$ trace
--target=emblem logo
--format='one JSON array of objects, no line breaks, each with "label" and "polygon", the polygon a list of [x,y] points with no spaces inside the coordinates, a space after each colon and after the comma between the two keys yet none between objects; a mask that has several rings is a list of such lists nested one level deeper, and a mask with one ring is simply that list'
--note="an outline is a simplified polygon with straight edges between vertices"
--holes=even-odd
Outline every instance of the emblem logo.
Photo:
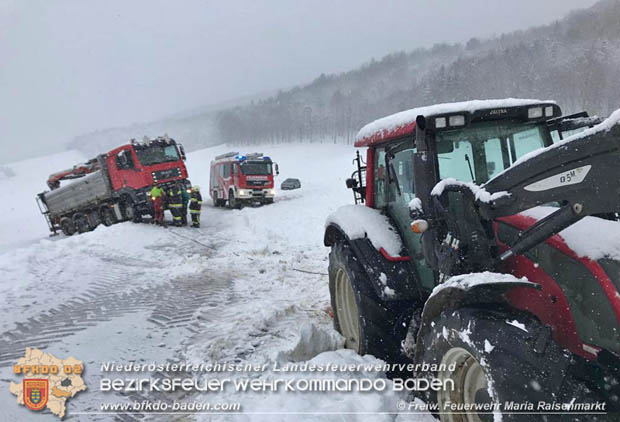
[{"label": "emblem logo", "polygon": [[47,379],[23,379],[23,397],[24,403],[30,410],[42,410],[47,405],[49,394],[49,385]]}]

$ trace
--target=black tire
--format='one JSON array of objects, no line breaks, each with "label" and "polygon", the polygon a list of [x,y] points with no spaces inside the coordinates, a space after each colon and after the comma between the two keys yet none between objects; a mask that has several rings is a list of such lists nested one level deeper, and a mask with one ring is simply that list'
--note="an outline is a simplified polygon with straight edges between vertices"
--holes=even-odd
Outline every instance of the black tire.
[{"label": "black tire", "polygon": [[81,234],[87,232],[91,230],[87,217],[83,214],[75,214],[73,217],[73,222],[77,232]]},{"label": "black tire", "polygon": [[274,203],[274,199],[272,198],[267,198],[264,200],[264,204],[272,204]]},{"label": "black tire", "polygon": [[103,224],[108,227],[118,222],[115,214],[112,208],[107,207],[103,207],[100,212],[100,216],[102,223]]},{"label": "black tire", "polygon": [[212,192],[212,196],[213,206],[215,207],[219,207],[220,205],[220,201],[218,198],[217,190]]},{"label": "black tire", "polygon": [[[536,409],[537,402],[557,403],[568,402],[577,396],[586,401],[586,391],[567,375],[567,368],[571,356],[542,332],[548,329],[541,325],[538,320],[528,314],[515,311],[504,311],[468,308],[443,312],[434,322],[424,337],[423,357],[421,363],[433,364],[454,363],[455,371],[424,372],[416,375],[429,379],[453,379],[455,390],[443,389],[437,392],[427,391],[424,398],[428,403],[438,403],[440,411],[447,400],[454,404],[469,403],[498,403],[513,402],[518,403],[531,402]],[[573,415],[546,415],[503,413],[503,421],[555,421],[572,420]],[[465,413],[448,415],[445,411],[440,416],[441,421],[459,422],[469,420]],[[493,414],[470,415],[474,420],[493,421]],[[540,350],[541,344],[535,345],[542,338],[549,339],[544,344],[544,353],[535,352],[536,347]]]},{"label": "black tire", "polygon": [[228,202],[228,207],[231,209],[241,209],[242,205],[240,201],[236,198],[233,190],[232,189],[229,191]]},{"label": "black tire", "polygon": [[68,217],[64,217],[60,222],[60,227],[62,232],[67,236],[72,236],[76,231],[75,225],[74,225],[72,220]]},{"label": "black tire", "polygon": [[121,207],[122,213],[124,220],[133,222],[138,223],[142,221],[142,216],[138,211],[136,206],[133,200],[129,195],[124,195],[121,201]]},{"label": "black tire", "polygon": [[121,207],[121,213],[124,220],[134,220],[136,213],[135,206],[133,200],[128,196],[123,196],[120,203]]},{"label": "black tire", "polygon": [[[346,338],[345,347],[352,349],[361,355],[370,354],[390,362],[401,362],[405,359],[401,349],[401,342],[405,339],[407,327],[402,321],[408,321],[412,310],[410,302],[397,301],[391,302],[382,301],[375,292],[363,269],[355,258],[348,244],[344,241],[340,241],[333,245],[329,257],[329,284],[331,303],[334,314],[334,328]],[[341,299],[343,291],[348,288],[342,283],[349,283],[353,293],[355,306],[351,306],[346,310],[344,303],[351,302]],[[357,319],[357,338],[351,338],[348,333],[351,319]]]}]

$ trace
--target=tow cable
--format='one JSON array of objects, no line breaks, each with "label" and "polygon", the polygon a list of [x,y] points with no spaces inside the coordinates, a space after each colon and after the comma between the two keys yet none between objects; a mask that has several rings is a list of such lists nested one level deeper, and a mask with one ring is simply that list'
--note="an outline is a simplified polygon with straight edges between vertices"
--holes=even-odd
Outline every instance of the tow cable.
[{"label": "tow cable", "polygon": [[168,232],[177,236],[196,243],[204,247],[212,250],[216,250],[217,249],[213,247],[199,241],[190,237],[182,235],[172,230],[168,230]]}]

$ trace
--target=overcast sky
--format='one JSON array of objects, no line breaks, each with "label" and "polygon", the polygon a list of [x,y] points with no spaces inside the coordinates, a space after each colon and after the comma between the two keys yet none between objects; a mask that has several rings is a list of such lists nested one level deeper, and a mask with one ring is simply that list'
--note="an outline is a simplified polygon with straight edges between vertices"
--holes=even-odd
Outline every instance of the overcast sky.
[{"label": "overcast sky", "polygon": [[339,0],[201,0],[164,1],[144,0],[65,0],[0,0],[0,136],[3,153],[0,162],[52,151],[75,136],[88,131],[152,120],[183,111],[240,97],[309,82],[320,74],[345,71],[391,52],[429,46],[435,43],[465,41],[472,37],[486,37],[551,22],[565,15],[569,10],[591,6],[596,0],[440,0],[405,0],[399,1]]}]

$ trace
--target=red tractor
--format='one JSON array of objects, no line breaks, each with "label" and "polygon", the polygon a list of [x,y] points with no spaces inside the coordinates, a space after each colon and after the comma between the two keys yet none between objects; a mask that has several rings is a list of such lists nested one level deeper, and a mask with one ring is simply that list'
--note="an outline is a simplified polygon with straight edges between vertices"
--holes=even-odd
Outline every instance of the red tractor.
[{"label": "red tractor", "polygon": [[[365,163],[357,152],[357,170],[346,183],[353,190],[356,204],[342,207],[327,219],[324,243],[332,249],[329,258],[329,283],[335,327],[346,339],[345,345],[361,354],[372,354],[391,362],[412,362],[416,370],[410,376],[439,380],[454,387],[422,394],[426,401],[433,404],[442,421],[485,421],[503,413],[504,420],[534,420],[549,417],[549,408],[536,408],[539,403],[604,402],[605,411],[617,412],[620,407],[620,245],[620,110],[603,122],[584,113],[565,116],[554,102],[507,99],[445,104],[410,110],[375,121],[361,129],[354,146],[367,149]],[[565,406],[560,420],[578,420],[575,407]],[[448,403],[470,405],[469,409],[458,413],[445,410]],[[503,407],[507,401],[530,403],[515,411]]]},{"label": "red tractor", "polygon": [[216,157],[211,163],[209,192],[213,201],[214,206],[219,207],[228,204],[228,208],[240,208],[244,205],[256,202],[264,204],[273,204],[275,195],[274,182],[274,173],[279,174],[278,165],[272,162],[271,158],[260,153],[255,153],[243,155],[236,152],[230,152]]}]

